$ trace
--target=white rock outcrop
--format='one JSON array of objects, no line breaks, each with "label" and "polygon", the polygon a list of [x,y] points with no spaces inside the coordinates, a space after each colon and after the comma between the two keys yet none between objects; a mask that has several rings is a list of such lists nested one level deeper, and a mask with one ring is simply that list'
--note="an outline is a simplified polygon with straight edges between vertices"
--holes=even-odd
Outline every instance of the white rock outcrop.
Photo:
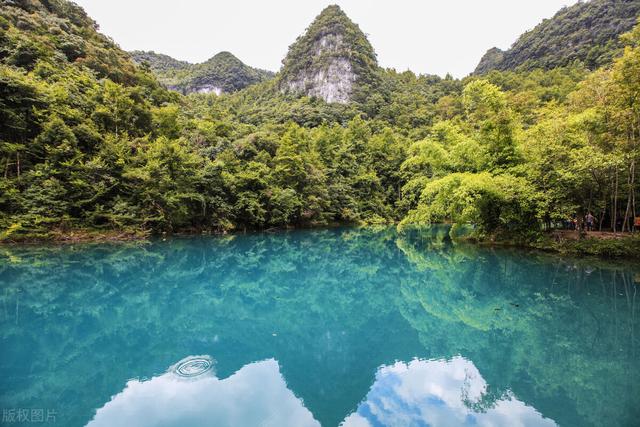
[{"label": "white rock outcrop", "polygon": [[314,44],[313,54],[322,65],[308,70],[302,70],[290,78],[281,86],[281,90],[286,93],[297,93],[312,97],[318,97],[329,103],[346,103],[350,102],[354,85],[357,77],[352,68],[350,60],[338,54],[342,51],[343,37],[338,34],[326,34]]},{"label": "white rock outcrop", "polygon": [[211,85],[205,85],[197,87],[195,91],[198,93],[205,94],[214,93],[219,96],[223,93],[223,89],[217,86]]}]

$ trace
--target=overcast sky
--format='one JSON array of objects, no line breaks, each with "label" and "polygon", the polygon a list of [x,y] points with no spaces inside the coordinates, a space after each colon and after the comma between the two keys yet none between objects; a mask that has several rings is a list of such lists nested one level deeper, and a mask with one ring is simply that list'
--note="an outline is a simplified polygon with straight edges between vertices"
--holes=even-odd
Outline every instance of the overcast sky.
[{"label": "overcast sky", "polygon": [[221,51],[230,51],[249,65],[274,71],[278,70],[290,44],[301,34],[324,7],[330,4],[339,4],[347,14],[368,36],[378,55],[380,65],[402,71],[409,69],[415,72],[444,75],[448,72],[459,78],[471,73],[486,50],[494,46],[507,49],[521,33],[532,28],[543,19],[550,17],[563,6],[573,4],[576,0],[394,0],[390,1],[368,0],[227,0],[223,1],[209,0],[76,0],[100,26],[101,31],[111,37],[125,50],[152,50],[191,62],[202,62]]}]

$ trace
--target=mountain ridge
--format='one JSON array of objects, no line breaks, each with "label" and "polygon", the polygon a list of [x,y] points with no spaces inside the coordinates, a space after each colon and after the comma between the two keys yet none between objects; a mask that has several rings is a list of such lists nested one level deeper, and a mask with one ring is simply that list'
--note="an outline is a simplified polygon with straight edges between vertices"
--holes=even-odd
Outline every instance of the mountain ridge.
[{"label": "mountain ridge", "polygon": [[495,70],[503,71],[520,69],[529,70],[536,68],[550,69],[571,64],[576,61],[582,62],[588,69],[593,70],[601,66],[611,63],[613,58],[623,49],[618,37],[633,28],[640,13],[640,0],[591,0],[585,2],[581,1],[571,6],[562,8],[551,18],[544,20],[531,30],[524,33],[505,51],[494,46],[484,54],[473,73],[479,75]]},{"label": "mountain ridge", "polygon": [[147,64],[157,77],[168,88],[185,94],[194,93],[231,93],[243,89],[248,86],[270,79],[274,76],[273,72],[248,66],[231,53],[226,51],[220,52],[202,63],[193,64],[186,61],[180,61],[170,56],[152,51],[133,51],[129,53],[137,64],[143,65]]}]

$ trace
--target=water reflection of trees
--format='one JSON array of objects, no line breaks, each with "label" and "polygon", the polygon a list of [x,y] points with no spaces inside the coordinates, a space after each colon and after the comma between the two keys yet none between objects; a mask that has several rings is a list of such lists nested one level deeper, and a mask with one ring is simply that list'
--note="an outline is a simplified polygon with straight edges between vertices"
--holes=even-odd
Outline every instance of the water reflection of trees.
[{"label": "water reflection of trees", "polygon": [[[635,333],[638,309],[636,301],[637,285],[633,284],[634,271],[628,265],[599,262],[591,259],[561,259],[544,254],[503,249],[489,249],[460,245],[450,250],[435,250],[421,238],[404,234],[398,240],[398,246],[425,276],[420,280],[410,279],[403,283],[405,307],[400,308],[414,328],[420,332],[421,341],[427,347],[435,342],[449,354],[462,354],[474,361],[490,385],[492,395],[484,402],[489,406],[510,388],[548,416],[566,424],[599,425],[605,420],[620,420],[619,425],[627,425],[636,409],[631,396],[620,395],[621,389],[638,391],[638,375],[634,367],[639,343]],[[564,407],[555,403],[560,398],[571,404]]]},{"label": "water reflection of trees", "polygon": [[[213,354],[221,379],[249,363],[270,358],[278,359],[289,386],[324,425],[337,425],[365,396],[378,366],[412,358],[450,358],[460,354],[473,361],[489,384],[480,404],[487,408],[510,391],[559,423],[597,424],[604,419],[617,420],[633,411],[633,392],[638,392],[638,374],[633,365],[638,350],[636,288],[632,269],[627,266],[552,257],[548,255],[451,244],[446,230],[435,228],[398,235],[393,229],[341,229],[213,238],[195,238],[113,245],[5,248],[0,267],[2,309],[1,334],[6,350],[1,356],[1,375],[12,380],[2,387],[2,402],[14,406],[42,406],[45,395],[56,405],[62,397],[70,412],[81,406],[83,413],[74,424],[81,424],[132,376],[151,377],[188,354]],[[15,374],[28,365],[29,373]],[[85,390],[100,390],[95,396]]]},{"label": "water reflection of trees", "polygon": [[[2,264],[3,305],[20,307],[16,314],[5,312],[1,334],[13,351],[2,356],[7,369],[18,368],[18,358],[33,366],[30,378],[20,376],[3,395],[3,401],[43,403],[35,388],[47,389],[52,397],[66,396],[70,412],[82,403],[88,415],[109,396],[121,390],[123,381],[134,375],[151,376],[188,354],[213,354],[218,360],[219,375],[226,376],[248,363],[273,356],[280,361],[291,388],[302,396],[312,411],[327,414],[325,424],[336,424],[366,393],[379,361],[402,357],[402,352],[384,348],[385,341],[405,349],[412,336],[387,334],[383,326],[402,321],[386,298],[384,289],[394,285],[386,279],[400,274],[401,254],[389,250],[394,245],[394,233],[376,234],[377,238],[355,231],[332,230],[323,232],[233,237],[222,239],[189,239],[140,245],[14,249],[12,255],[19,262]],[[365,341],[359,336],[368,329],[381,331]],[[100,388],[100,396],[87,395],[85,389]],[[389,268],[379,272],[387,256]]]}]

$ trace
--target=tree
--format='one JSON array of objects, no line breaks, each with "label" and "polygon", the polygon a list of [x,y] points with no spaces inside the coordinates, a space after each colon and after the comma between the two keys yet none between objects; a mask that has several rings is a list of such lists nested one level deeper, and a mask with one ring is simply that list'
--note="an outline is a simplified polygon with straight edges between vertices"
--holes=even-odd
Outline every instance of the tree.
[{"label": "tree", "polygon": [[486,149],[491,168],[496,169],[503,169],[516,164],[519,160],[515,142],[516,125],[512,112],[508,106],[503,92],[496,86],[485,80],[475,80],[465,86],[462,99],[467,118],[479,141]]},{"label": "tree", "polygon": [[400,224],[400,229],[412,224],[428,224],[442,222],[451,222],[457,224],[475,224],[477,234],[481,236],[496,233],[503,233],[509,236],[525,236],[531,232],[535,233],[537,230],[532,221],[538,218],[537,195],[535,189],[524,179],[506,175],[494,176],[487,172],[477,174],[465,173],[454,173],[428,183],[422,192],[417,207],[409,212]]}]

